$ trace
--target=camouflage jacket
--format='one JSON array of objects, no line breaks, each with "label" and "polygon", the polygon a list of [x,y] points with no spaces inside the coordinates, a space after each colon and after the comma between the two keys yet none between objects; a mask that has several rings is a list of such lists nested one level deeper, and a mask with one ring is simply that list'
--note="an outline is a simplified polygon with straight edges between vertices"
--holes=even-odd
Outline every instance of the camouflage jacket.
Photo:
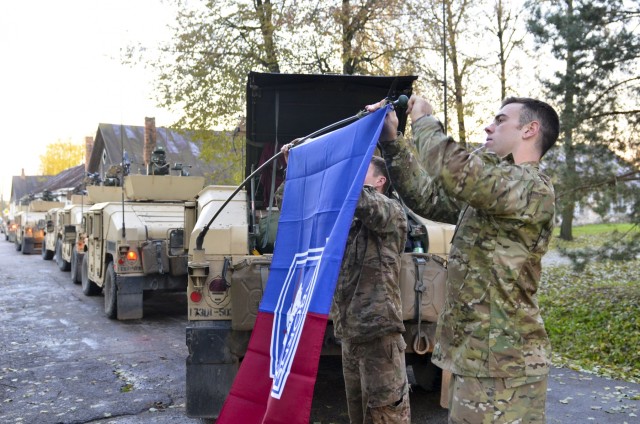
[{"label": "camouflage jacket", "polygon": [[[438,322],[433,358],[434,363],[456,374],[483,377],[512,377],[548,374],[550,358],[550,345],[539,310],[536,294],[539,288],[542,256],[547,250],[553,227],[555,195],[550,179],[539,171],[538,163],[532,162],[515,165],[511,156],[501,160],[493,153],[470,153],[444,134],[440,123],[434,117],[424,116],[412,124],[416,146],[411,146],[411,141],[402,138],[384,147],[391,177],[400,194],[409,193],[404,200],[415,212],[429,218],[440,203],[448,214],[457,206],[462,207],[448,260],[448,275],[445,306]],[[416,193],[422,193],[427,201],[415,202]]]},{"label": "camouflage jacket", "polygon": [[365,342],[390,333],[405,332],[402,320],[399,280],[401,256],[405,246],[407,230],[407,221],[405,212],[399,202],[379,193],[369,186],[365,186],[361,193],[350,229],[332,304],[332,314],[335,333],[337,337],[357,343]]}]

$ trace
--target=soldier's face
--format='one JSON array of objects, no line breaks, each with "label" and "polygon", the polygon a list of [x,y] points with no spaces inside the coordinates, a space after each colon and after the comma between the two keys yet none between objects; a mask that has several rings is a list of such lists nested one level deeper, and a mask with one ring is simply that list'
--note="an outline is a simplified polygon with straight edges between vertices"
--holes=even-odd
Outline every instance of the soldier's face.
[{"label": "soldier's face", "polygon": [[488,150],[497,154],[498,156],[503,157],[513,152],[521,140],[523,129],[519,122],[522,104],[512,103],[505,106],[500,110],[491,124],[484,129],[487,134],[485,146]]}]

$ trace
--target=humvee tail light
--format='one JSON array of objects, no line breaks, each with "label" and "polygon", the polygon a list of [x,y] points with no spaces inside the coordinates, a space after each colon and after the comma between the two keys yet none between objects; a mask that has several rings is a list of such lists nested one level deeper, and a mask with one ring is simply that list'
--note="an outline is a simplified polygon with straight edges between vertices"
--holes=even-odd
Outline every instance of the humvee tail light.
[{"label": "humvee tail light", "polygon": [[137,261],[138,259],[138,255],[135,251],[131,250],[127,252],[126,256],[127,260],[132,261]]},{"label": "humvee tail light", "polygon": [[201,293],[197,291],[193,291],[190,296],[190,300],[195,303],[199,303],[202,299],[202,295]]}]

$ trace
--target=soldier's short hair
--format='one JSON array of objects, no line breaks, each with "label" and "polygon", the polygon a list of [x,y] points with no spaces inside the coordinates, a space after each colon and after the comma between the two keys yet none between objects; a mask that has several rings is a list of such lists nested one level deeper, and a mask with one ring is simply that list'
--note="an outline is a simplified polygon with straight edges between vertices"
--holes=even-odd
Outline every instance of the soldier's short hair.
[{"label": "soldier's short hair", "polygon": [[523,107],[520,113],[520,117],[519,122],[521,126],[535,120],[540,123],[541,136],[539,142],[541,153],[541,157],[554,145],[558,138],[560,129],[559,118],[557,112],[548,104],[542,101],[536,99],[523,97],[506,97],[502,103],[502,107],[513,103],[522,104]]},{"label": "soldier's short hair", "polygon": [[384,159],[378,156],[372,156],[371,164],[374,168],[374,176],[380,176],[380,175],[385,177],[386,181],[383,187],[383,193],[386,193],[390,184],[390,180],[387,168]]}]

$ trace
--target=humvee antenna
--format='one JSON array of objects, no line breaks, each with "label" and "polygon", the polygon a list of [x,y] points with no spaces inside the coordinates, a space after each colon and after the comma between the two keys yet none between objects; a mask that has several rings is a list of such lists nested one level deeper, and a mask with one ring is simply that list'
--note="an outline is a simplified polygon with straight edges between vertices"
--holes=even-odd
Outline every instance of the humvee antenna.
[{"label": "humvee antenna", "polygon": [[121,158],[122,180],[120,181],[121,191],[122,218],[122,236],[123,240],[126,240],[125,215],[125,208],[124,201],[125,203],[124,182],[124,153],[125,155],[124,146],[124,135],[123,126],[124,125],[120,124],[121,128],[120,127],[121,143]]},{"label": "humvee antenna", "polygon": [[[252,178],[263,170],[267,166],[282,155],[282,151],[279,151],[254,171],[241,183],[221,206],[211,219],[204,227],[196,239],[196,250],[202,250],[204,238],[210,227],[217,217],[226,206],[235,196]],[[361,110],[357,114],[334,123],[318,130],[304,137],[295,140],[289,143],[291,148],[298,146],[319,135],[355,121],[367,116],[369,112],[365,110]],[[394,101],[387,99],[387,103],[395,107],[403,108],[407,106],[409,98],[405,95],[401,95]]]}]

